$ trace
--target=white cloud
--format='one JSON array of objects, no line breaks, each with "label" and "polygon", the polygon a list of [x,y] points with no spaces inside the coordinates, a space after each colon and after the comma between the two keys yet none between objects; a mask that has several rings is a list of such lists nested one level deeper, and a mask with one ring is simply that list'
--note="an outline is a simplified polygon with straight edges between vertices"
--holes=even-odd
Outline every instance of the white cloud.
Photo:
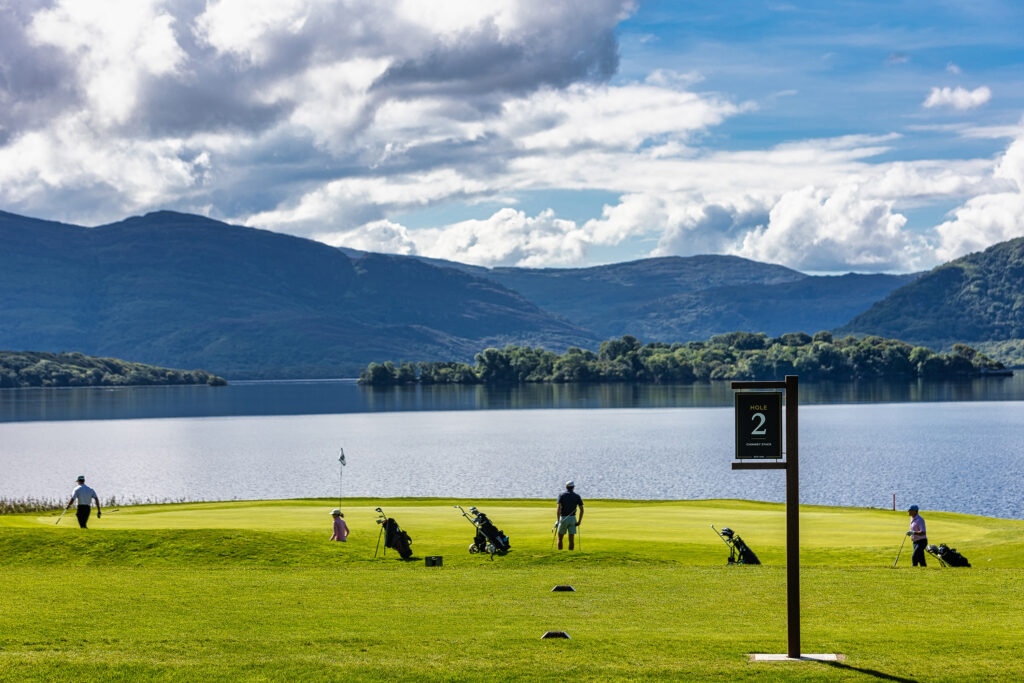
[{"label": "white cloud", "polygon": [[532,218],[520,211],[505,207],[487,219],[463,221],[443,228],[417,231],[416,238],[419,253],[426,256],[460,261],[476,265],[535,267],[579,264],[585,254],[588,243],[586,234],[572,221],[558,219],[549,208]]},{"label": "white cloud", "polygon": [[330,233],[343,233],[365,223],[383,219],[384,209],[397,212],[425,206],[441,200],[470,197],[488,189],[487,185],[450,169],[444,169],[427,173],[391,177],[385,182],[377,178],[349,178],[330,182],[303,196],[292,206],[257,213],[246,218],[245,224],[303,234]]},{"label": "white cloud", "polygon": [[117,0],[101,3],[60,0],[54,7],[37,12],[28,29],[30,37],[39,44],[57,48],[74,57],[81,85],[100,123],[123,123],[133,111],[141,81],[147,77],[175,73],[187,58],[174,36],[174,17],[158,8],[162,3],[155,0]]},{"label": "white cloud", "polygon": [[940,259],[949,260],[989,246],[994,243],[1018,237],[1024,235],[1024,135],[1012,143],[997,164],[993,174],[994,179],[1004,181],[1002,190],[973,197],[951,213],[951,219],[934,228],[940,239],[936,252]]},{"label": "white cloud", "polygon": [[814,271],[835,271],[849,268],[868,271],[893,270],[908,270],[918,267],[918,258],[927,255],[927,247],[923,240],[903,231],[907,218],[893,211],[890,203],[861,197],[859,186],[844,186],[831,193],[810,187],[788,192],[772,207],[768,224],[754,229],[746,234],[736,254],[749,258]]},{"label": "white cloud", "polygon": [[516,139],[518,145],[529,150],[548,150],[587,146],[610,147],[634,149],[651,138],[666,136],[682,139],[693,133],[721,123],[724,119],[741,111],[741,107],[727,101],[658,85],[634,84],[616,86],[579,84],[564,91],[546,90],[526,98],[506,103],[502,124],[506,134]]},{"label": "white cloud", "polygon": [[399,224],[388,221],[374,221],[351,230],[319,235],[319,239],[336,246],[345,246],[363,250],[418,255],[485,266],[505,266],[538,267],[576,264],[583,258],[589,245],[587,235],[572,221],[557,218],[549,208],[532,218],[521,211],[505,207],[486,219],[462,221],[440,228],[411,231]]},{"label": "white cloud", "polygon": [[[209,155],[190,151],[176,140],[139,140],[111,138],[94,130],[83,115],[62,117],[46,131],[22,135],[12,144],[0,148],[0,187],[8,201],[19,202],[44,201],[54,192],[69,194],[83,191],[105,197],[110,190],[103,185],[116,186],[115,204],[105,209],[121,215],[149,207],[170,195],[186,195],[204,181],[210,166]],[[91,215],[87,212],[78,219],[85,219]]]},{"label": "white cloud", "polygon": [[[774,116],[799,103],[778,99],[808,87],[798,79],[767,82],[757,105],[738,96],[702,90],[703,74],[655,68],[647,76],[613,79],[618,67],[617,25],[634,7],[628,0],[454,0],[445,3],[363,0],[119,0],[104,4],[56,0],[27,0],[0,18],[0,200],[3,209],[77,222],[103,222],[150,209],[201,207],[215,216],[365,249],[432,255],[484,264],[577,265],[622,244],[654,254],[740,253],[816,270],[914,268],[1012,234],[1021,221],[1019,141],[995,164],[990,158],[889,161],[915,143],[894,132],[763,143],[759,106]],[[478,220],[413,230],[394,222],[395,215],[450,203],[512,204],[527,191],[598,190],[618,197],[591,220],[565,221],[550,210],[527,213],[506,207]],[[1009,126],[994,118],[944,126],[905,126],[901,134],[1021,139],[1024,125]],[[923,106],[973,109],[992,99],[990,89],[934,88]],[[942,203],[962,205],[935,229],[906,223],[910,209]],[[40,83],[15,82],[11,65],[31,65]],[[721,125],[745,115],[741,126]]]},{"label": "white cloud", "polygon": [[369,222],[352,230],[329,233],[313,234],[313,238],[333,246],[343,246],[365,251],[396,254],[409,255],[417,253],[416,244],[409,232],[403,225],[385,220]]},{"label": "white cloud", "polygon": [[952,88],[948,87],[933,87],[923,104],[924,108],[945,107],[951,107],[958,110],[966,110],[978,107],[988,102],[991,98],[991,90],[984,85],[973,90],[968,90],[961,87]]},{"label": "white cloud", "polygon": [[951,74],[958,75],[962,74],[962,70],[958,65],[953,62],[948,62],[946,66],[946,71]]},{"label": "white cloud", "polygon": [[269,39],[279,35],[297,35],[301,32],[315,7],[327,5],[324,1],[282,2],[278,0],[213,0],[208,3],[204,12],[195,19],[193,32],[202,42],[221,52],[234,54],[254,64],[265,64],[273,54],[273,42]]}]

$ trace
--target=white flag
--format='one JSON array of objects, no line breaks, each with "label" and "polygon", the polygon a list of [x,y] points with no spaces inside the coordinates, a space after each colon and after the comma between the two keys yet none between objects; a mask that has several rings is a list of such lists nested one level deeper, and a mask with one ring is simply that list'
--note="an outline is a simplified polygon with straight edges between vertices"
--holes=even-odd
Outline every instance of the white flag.
[{"label": "white flag", "polygon": [[340,450],[340,454],[339,461],[343,467],[346,465],[346,460],[343,447]]}]

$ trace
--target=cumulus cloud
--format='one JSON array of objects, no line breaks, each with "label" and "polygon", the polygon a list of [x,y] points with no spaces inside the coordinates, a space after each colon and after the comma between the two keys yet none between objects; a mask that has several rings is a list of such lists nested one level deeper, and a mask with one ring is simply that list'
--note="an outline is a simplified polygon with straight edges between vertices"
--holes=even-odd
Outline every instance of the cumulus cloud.
[{"label": "cumulus cloud", "polygon": [[[630,0],[454,0],[436,4],[409,0],[117,0],[104,4],[58,0],[0,3],[0,204],[6,210],[77,222],[105,222],[158,207],[202,211],[231,220],[367,250],[431,256],[488,265],[550,266],[583,264],[607,247],[644,245],[645,255],[733,253],[812,270],[913,269],[1011,235],[1021,223],[1021,126],[990,125],[942,129],[948,135],[1018,138],[1000,159],[886,160],[903,142],[900,133],[837,136],[764,145],[722,124],[772,109],[789,88],[754,102],[706,89],[700,71],[655,69],[648,75],[615,78],[619,62],[616,27],[633,9]],[[530,191],[597,190],[617,196],[592,219],[567,220],[552,210],[518,211],[514,198]],[[402,226],[394,216],[430,207],[485,201],[507,206],[475,220],[417,230]],[[990,89],[934,88],[923,106],[971,109],[991,100]],[[909,209],[939,202],[961,205],[933,230],[908,224]]]},{"label": "cumulus cloud", "polygon": [[995,243],[1024,235],[1024,135],[1013,142],[998,162],[993,174],[994,179],[1002,182],[1000,191],[986,193],[973,197],[952,212],[950,220],[944,222],[935,228],[940,240],[936,254],[945,261],[981,249]]},{"label": "cumulus cloud", "polygon": [[923,103],[924,108],[945,107],[951,107],[957,110],[966,110],[975,108],[985,104],[991,99],[991,91],[987,86],[982,86],[970,91],[961,87],[952,88],[948,87],[933,87],[929,95]]},{"label": "cumulus cloud", "polygon": [[573,265],[579,263],[585,253],[588,243],[586,234],[572,221],[557,218],[552,210],[546,210],[531,218],[521,211],[505,207],[487,219],[463,221],[443,228],[418,231],[417,240],[421,245],[418,250],[422,255],[481,265],[533,267]]},{"label": "cumulus cloud", "polygon": [[325,233],[319,233],[312,235],[315,239],[334,246],[342,246],[372,252],[407,255],[413,255],[418,253],[415,241],[407,228],[403,225],[386,220],[371,222],[350,230]]},{"label": "cumulus cloud", "polygon": [[746,235],[736,254],[757,260],[786,264],[797,268],[815,271],[837,271],[846,268],[870,271],[893,270],[908,270],[915,267],[915,257],[926,253],[926,245],[903,230],[907,218],[893,211],[889,202],[862,198],[857,186],[844,186],[831,193],[810,187],[786,193],[771,209],[768,224],[754,229]]},{"label": "cumulus cloud", "polygon": [[545,267],[576,264],[582,259],[591,242],[586,232],[578,227],[574,221],[557,218],[552,210],[545,210],[532,217],[521,211],[505,207],[486,219],[462,221],[439,228],[412,231],[399,224],[388,221],[374,221],[353,229],[316,236],[321,240],[334,245],[387,253],[412,254],[485,266]]},{"label": "cumulus cloud", "polygon": [[[207,3],[167,0],[126,0],[103,4],[58,0],[33,0],[4,7],[0,22],[0,149],[74,146],[62,154],[85,158],[92,140],[105,139],[121,153],[140,150],[130,164],[151,176],[205,154],[211,172],[154,185],[153,208],[197,203],[215,206],[227,217],[279,206],[341,178],[381,176],[375,169],[395,168],[397,173],[438,171],[443,153],[461,145],[471,146],[485,133],[475,121],[500,116],[504,102],[545,89],[561,90],[575,83],[602,83],[615,72],[619,58],[613,28],[631,11],[629,0],[589,0],[553,4],[536,0],[453,0],[440,5],[415,2],[381,3],[371,0],[212,0]],[[90,185],[94,190],[92,211],[114,219],[140,205],[141,195],[104,164],[80,170],[71,187],[37,155],[23,158],[21,174],[46,179],[31,190],[18,184],[0,186],[0,199],[9,209],[80,221],[82,205],[54,212],[53,193]],[[63,134],[71,122],[83,133],[82,143]],[[267,192],[252,192],[254,183],[274,185]]]}]

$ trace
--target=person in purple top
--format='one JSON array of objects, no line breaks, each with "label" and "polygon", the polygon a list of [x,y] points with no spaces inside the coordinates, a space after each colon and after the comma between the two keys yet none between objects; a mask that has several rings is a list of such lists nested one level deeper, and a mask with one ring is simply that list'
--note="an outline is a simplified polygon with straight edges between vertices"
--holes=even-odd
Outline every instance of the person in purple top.
[{"label": "person in purple top", "polygon": [[925,550],[928,543],[926,533],[925,521],[919,514],[919,508],[916,504],[909,507],[908,512],[911,518],[910,527],[906,535],[911,537],[913,543],[914,551],[912,557],[912,565],[926,567]]},{"label": "person in purple top", "polygon": [[335,508],[332,512],[333,520],[333,534],[330,539],[332,541],[346,542],[349,534],[349,530],[343,518],[343,514],[339,509]]}]

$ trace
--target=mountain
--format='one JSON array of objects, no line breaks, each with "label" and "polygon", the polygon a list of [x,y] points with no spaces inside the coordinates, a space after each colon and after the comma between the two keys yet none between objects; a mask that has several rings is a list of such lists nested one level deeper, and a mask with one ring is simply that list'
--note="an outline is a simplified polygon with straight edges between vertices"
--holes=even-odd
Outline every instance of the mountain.
[{"label": "mountain", "polygon": [[[645,305],[664,296],[691,293],[728,285],[767,285],[806,279],[807,275],[781,266],[761,263],[733,256],[704,255],[706,256],[652,258],[588,268],[551,269],[494,268],[486,276],[521,294],[541,307],[604,335],[610,322],[616,329],[628,329],[633,319],[628,313],[633,307]],[[656,332],[659,340],[670,339]]]},{"label": "mountain", "polygon": [[[630,334],[651,341],[684,341],[705,339],[713,335],[740,330],[777,335],[793,331],[817,332],[842,325],[893,290],[916,279],[917,274],[849,274],[841,276],[812,276],[781,266],[762,263],[734,256],[703,255],[699,256],[654,258],[587,268],[545,269],[498,267],[493,269],[413,256],[425,263],[454,268],[494,281],[516,291],[542,308],[593,332],[602,339]],[[352,257],[365,257],[366,252],[343,248]]]},{"label": "mountain", "polygon": [[353,375],[368,362],[383,358],[432,359],[466,358],[486,344],[545,342],[554,346],[595,343],[594,335],[546,312],[498,283],[454,269],[434,267],[408,258],[371,255],[354,262],[338,250],[318,242],[184,214],[162,211],[91,229],[0,213],[0,252],[5,256],[0,273],[0,348],[82,352],[174,367],[200,367],[230,377],[284,377]]},{"label": "mountain", "polygon": [[93,228],[43,221],[0,212],[0,252],[5,256],[0,281],[0,349],[79,352],[172,367],[199,367],[232,379],[266,377],[321,377],[353,375],[372,360],[471,360],[474,353],[490,345],[535,345],[561,352],[571,345],[595,348],[604,339],[631,333],[647,341],[689,341],[738,330],[776,334],[793,331],[816,332],[843,323],[915,276],[869,275],[814,277],[787,268],[730,256],[667,257],[585,268],[553,269],[489,268],[416,257],[358,252],[288,235],[232,225],[199,216],[163,211]]},{"label": "mountain", "polygon": [[704,339],[714,335],[734,331],[764,332],[770,336],[778,336],[788,332],[803,331],[811,334],[838,326],[896,288],[914,280],[918,275],[852,274],[838,276],[809,276],[787,282],[722,286],[665,297],[646,303],[617,308],[597,330],[607,336],[630,334],[646,339]]},{"label": "mountain", "polygon": [[840,333],[868,333],[897,338],[919,344],[940,347],[956,342],[1000,341],[1024,338],[1024,238],[1017,238],[939,266],[912,282],[897,289],[836,331]]}]

